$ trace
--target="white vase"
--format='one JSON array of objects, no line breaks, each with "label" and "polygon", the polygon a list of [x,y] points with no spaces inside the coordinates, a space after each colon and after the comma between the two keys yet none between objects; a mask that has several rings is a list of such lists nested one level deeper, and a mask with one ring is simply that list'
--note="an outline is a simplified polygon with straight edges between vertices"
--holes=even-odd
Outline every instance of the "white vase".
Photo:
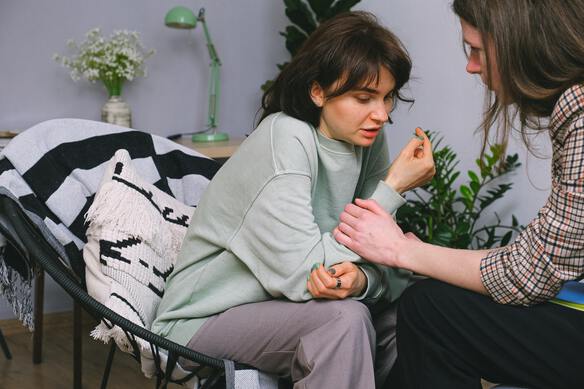
[{"label": "white vase", "polygon": [[101,115],[102,121],[126,127],[131,127],[131,111],[129,105],[119,96],[111,96],[107,102],[103,106],[101,111]]}]

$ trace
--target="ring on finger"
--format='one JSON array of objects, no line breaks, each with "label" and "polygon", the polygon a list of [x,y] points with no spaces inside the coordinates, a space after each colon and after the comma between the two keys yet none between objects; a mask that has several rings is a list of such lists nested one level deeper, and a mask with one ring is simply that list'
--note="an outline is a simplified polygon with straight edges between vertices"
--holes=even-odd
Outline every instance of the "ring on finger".
[{"label": "ring on finger", "polygon": [[341,278],[339,277],[337,278],[336,279],[336,284],[335,289],[340,289],[342,285],[341,280]]}]

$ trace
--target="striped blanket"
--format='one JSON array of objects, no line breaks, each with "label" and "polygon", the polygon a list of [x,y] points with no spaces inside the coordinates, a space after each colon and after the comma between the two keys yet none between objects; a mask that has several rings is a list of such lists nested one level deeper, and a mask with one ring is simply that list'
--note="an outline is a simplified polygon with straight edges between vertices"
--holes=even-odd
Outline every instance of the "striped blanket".
[{"label": "striped blanket", "polygon": [[[86,241],[85,215],[93,201],[107,163],[118,149],[126,149],[143,178],[158,188],[190,206],[196,206],[205,187],[218,168],[218,164],[196,152],[160,136],[103,123],[77,119],[58,119],[44,122],[34,126],[14,138],[0,154],[0,192],[9,195],[17,201],[70,268],[82,279],[85,275],[82,251]],[[34,271],[0,236],[0,293],[8,300],[16,316],[33,331],[32,283]]]}]

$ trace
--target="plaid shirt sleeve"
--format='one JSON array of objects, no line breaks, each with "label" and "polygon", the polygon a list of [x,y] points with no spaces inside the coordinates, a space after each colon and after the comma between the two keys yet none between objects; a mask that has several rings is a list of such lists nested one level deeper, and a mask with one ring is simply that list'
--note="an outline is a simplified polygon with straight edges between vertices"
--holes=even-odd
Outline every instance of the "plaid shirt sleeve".
[{"label": "plaid shirt sleeve", "polygon": [[560,97],[552,116],[550,131],[553,149],[551,193],[546,203],[537,216],[516,239],[512,244],[490,252],[481,262],[481,278],[484,286],[495,301],[505,304],[528,306],[548,300],[556,295],[565,281],[580,278],[584,271],[584,86],[576,86],[571,88]]}]

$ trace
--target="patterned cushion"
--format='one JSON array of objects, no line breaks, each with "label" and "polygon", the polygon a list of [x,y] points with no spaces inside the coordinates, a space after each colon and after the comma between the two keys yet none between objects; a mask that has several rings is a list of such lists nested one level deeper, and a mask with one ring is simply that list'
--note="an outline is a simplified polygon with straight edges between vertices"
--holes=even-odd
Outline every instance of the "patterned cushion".
[{"label": "patterned cushion", "polygon": [[[88,242],[84,249],[84,259],[86,263],[86,281],[89,294],[114,311],[135,323],[149,329],[164,291],[165,281],[172,270],[185,233],[195,208],[187,206],[142,179],[133,167],[133,162],[126,150],[118,150],[109,162],[100,187],[86,216]],[[123,351],[132,351],[122,330],[117,327],[109,328],[103,321],[91,332],[94,338],[107,342],[113,338]],[[149,349],[147,343],[138,341],[143,349]]]}]

